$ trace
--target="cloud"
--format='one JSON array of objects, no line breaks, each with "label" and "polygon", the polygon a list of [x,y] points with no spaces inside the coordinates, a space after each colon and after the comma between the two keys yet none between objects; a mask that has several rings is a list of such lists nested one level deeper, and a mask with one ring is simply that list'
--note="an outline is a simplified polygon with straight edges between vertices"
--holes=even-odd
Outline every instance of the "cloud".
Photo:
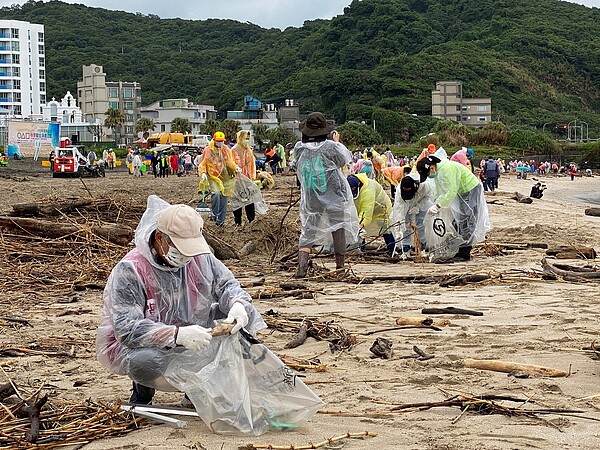
[{"label": "cloud", "polygon": [[[301,27],[305,20],[312,20],[320,18],[328,19],[343,13],[343,9],[350,4],[352,0],[222,0],[218,1],[210,0],[171,0],[167,1],[129,0],[125,2],[121,0],[65,0],[69,3],[78,3],[93,7],[98,7],[113,10],[123,10],[145,14],[154,14],[164,18],[177,18],[200,20],[211,18],[229,19],[253,23],[265,28],[279,28],[284,29],[289,26]],[[7,6],[17,3],[22,5],[25,1],[6,0],[0,0],[0,6]]]}]

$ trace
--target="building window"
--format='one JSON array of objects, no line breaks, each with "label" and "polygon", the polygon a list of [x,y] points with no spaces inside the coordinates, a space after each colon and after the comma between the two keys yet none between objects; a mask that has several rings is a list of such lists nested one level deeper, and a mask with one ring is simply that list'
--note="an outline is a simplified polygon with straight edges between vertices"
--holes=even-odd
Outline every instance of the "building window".
[{"label": "building window", "polygon": [[39,78],[41,79],[45,79],[45,69],[40,69],[39,72]]},{"label": "building window", "polygon": [[133,134],[134,132],[134,127],[132,126],[126,126],[126,134]]},{"label": "building window", "polygon": [[44,82],[40,82],[39,87],[41,92],[47,91],[46,90],[46,83]]},{"label": "building window", "polygon": [[20,64],[20,55],[18,54],[13,54],[12,57],[12,63],[15,64]]},{"label": "building window", "polygon": [[123,91],[123,97],[126,98],[133,98],[133,92],[134,92],[132,88],[124,88]]},{"label": "building window", "polygon": [[117,98],[119,97],[118,88],[114,87],[109,87],[108,90],[108,97],[111,98]]},{"label": "building window", "polygon": [[467,111],[470,107],[468,106],[462,106],[462,111]]},{"label": "building window", "polygon": [[40,102],[41,104],[45,104],[46,102],[46,95],[44,94],[40,94]]},{"label": "building window", "polygon": [[12,38],[18,39],[19,37],[19,29],[13,28],[12,27],[11,32]]},{"label": "building window", "polygon": [[459,115],[457,116],[456,117],[456,121],[459,122],[462,120],[461,116]]},{"label": "building window", "polygon": [[109,103],[109,108],[114,109],[119,109],[119,103],[117,102],[112,101],[110,102]]},{"label": "building window", "polygon": [[12,41],[11,44],[11,51],[15,52],[19,52],[20,50],[20,45],[19,41]]},{"label": "building window", "polygon": [[44,42],[44,33],[42,32],[38,32],[38,41],[40,42]]},{"label": "building window", "polygon": [[13,102],[18,103],[22,102],[21,101],[21,93],[15,92],[13,95]]},{"label": "building window", "polygon": [[134,122],[135,119],[133,114],[126,114],[126,122]]},{"label": "building window", "polygon": [[13,80],[13,89],[16,90],[20,90],[21,88],[20,80]]},{"label": "building window", "polygon": [[18,67],[13,67],[12,69],[12,73],[14,77],[20,77],[20,68]]},{"label": "building window", "polygon": [[487,106],[485,105],[478,105],[477,107],[477,111],[480,112],[488,111],[487,110]]},{"label": "building window", "polygon": [[41,56],[42,55],[45,53],[44,49],[44,45],[39,45],[38,48],[38,52]]},{"label": "building window", "polygon": [[487,117],[485,116],[479,116],[478,119],[479,122],[485,122],[487,121]]},{"label": "building window", "polygon": [[39,59],[39,67],[44,67],[45,65],[45,58],[41,57]]},{"label": "building window", "polygon": [[165,127],[166,127],[163,123],[161,126],[161,132],[165,132]]},{"label": "building window", "polygon": [[132,110],[134,109],[134,105],[133,102],[127,101],[128,102],[124,102],[124,108],[127,110]]}]

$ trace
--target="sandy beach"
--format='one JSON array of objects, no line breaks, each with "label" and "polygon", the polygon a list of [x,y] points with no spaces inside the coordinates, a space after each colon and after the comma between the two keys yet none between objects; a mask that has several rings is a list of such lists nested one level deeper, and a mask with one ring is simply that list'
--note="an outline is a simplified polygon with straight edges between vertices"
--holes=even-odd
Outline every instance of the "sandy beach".
[{"label": "sandy beach", "polygon": [[[230,450],[253,443],[296,447],[337,435],[368,431],[378,436],[343,441],[348,450],[427,449],[600,449],[600,397],[580,400],[600,393],[600,361],[596,352],[586,349],[599,339],[600,325],[599,283],[541,279],[545,248],[508,249],[489,257],[484,247],[475,250],[473,260],[464,263],[440,264],[367,260],[356,255],[348,263],[357,278],[404,276],[486,274],[488,281],[444,288],[437,284],[386,280],[365,283],[335,282],[324,278],[305,281],[310,298],[278,296],[254,301],[261,314],[272,310],[289,317],[312,317],[324,321],[333,320],[358,339],[352,349],[331,353],[328,342],[311,338],[295,349],[283,348],[294,334],[273,330],[262,331],[258,336],[276,355],[319,360],[325,371],[307,370],[297,373],[325,403],[322,411],[298,429],[259,436],[223,436],[212,433],[199,419],[191,419],[186,429],[156,424],[120,437],[100,439],[79,447],[85,450],[195,448]],[[25,317],[32,327],[0,322],[0,349],[46,342],[59,336],[71,340],[77,351],[72,357],[36,355],[0,356],[2,384],[9,376],[16,384],[33,388],[45,382],[51,398],[79,401],[88,398],[100,401],[128,400],[131,383],[126,377],[109,374],[95,359],[94,340],[102,305],[102,290],[92,289],[76,292],[49,290],[25,283],[2,289],[3,316]],[[585,216],[584,209],[600,203],[600,178],[535,176],[549,186],[543,198],[526,205],[509,198],[516,191],[527,196],[535,180],[517,180],[515,175],[503,175],[498,192],[486,195],[493,227],[487,242],[599,248],[600,217]],[[0,188],[5,194],[0,202],[0,214],[9,214],[13,205],[51,198],[123,196],[140,208],[149,194],[156,193],[171,202],[196,202],[197,177],[156,180],[148,176],[136,180],[125,172],[109,173],[105,179],[73,180],[51,178],[46,170],[19,171],[19,161],[0,174]],[[270,262],[272,247],[260,247],[246,259],[223,261],[243,284],[264,276],[264,284],[247,288],[254,297],[293,278],[293,267]],[[439,402],[457,395],[472,396],[487,394],[515,397],[523,402],[499,401],[501,405],[527,410],[578,410],[574,413],[480,414],[475,404],[463,413],[459,407],[434,407],[424,410],[391,411],[403,403]],[[257,219],[258,224],[246,225],[230,243],[239,250],[261,226],[276,228],[294,194],[294,177],[279,178],[276,190],[264,194],[271,207],[269,216]],[[566,371],[570,376],[517,378],[503,373],[462,367],[465,358],[501,360],[549,367]],[[428,328],[394,329],[397,316],[422,316],[422,308],[451,306],[483,312],[483,316],[457,315],[434,316],[434,320],[449,319],[449,323],[438,331]],[[369,349],[377,337],[391,340],[394,352],[390,359],[374,358]],[[182,394],[158,393],[154,403],[160,405],[178,405]],[[292,209],[285,224],[290,234],[297,230],[297,209]],[[424,362],[411,357],[415,345],[435,357]],[[567,264],[596,266],[596,261],[566,260]],[[333,258],[321,258],[317,263],[331,269]],[[2,269],[5,280],[15,274],[13,266]],[[3,249],[8,249],[11,237],[1,234]],[[76,314],[61,314],[66,310],[81,310]],[[68,304],[61,300],[67,297],[76,299]]]}]

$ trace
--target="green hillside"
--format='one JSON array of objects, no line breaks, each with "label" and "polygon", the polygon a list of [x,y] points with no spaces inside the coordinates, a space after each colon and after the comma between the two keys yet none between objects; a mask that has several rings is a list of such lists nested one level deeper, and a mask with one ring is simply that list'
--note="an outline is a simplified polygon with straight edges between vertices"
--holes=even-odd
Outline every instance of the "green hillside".
[{"label": "green hillside", "polygon": [[75,92],[83,64],[103,64],[109,80],[140,81],[144,104],[163,98],[187,97],[196,102],[214,104],[221,110],[239,107],[243,96],[249,93],[268,103],[280,103],[286,98],[297,98],[304,111],[319,110],[335,114],[339,121],[350,119],[370,119],[374,108],[425,115],[431,112],[431,91],[438,80],[462,80],[465,97],[492,97],[494,118],[507,124],[535,127],[574,120],[588,121],[591,138],[600,127],[600,10],[555,0],[355,0],[342,15],[333,19],[306,22],[302,28],[268,29],[228,20],[193,21],[111,11],[54,1],[46,3],[30,1],[21,7],[0,8],[0,17],[45,24],[46,29],[48,97],[61,96],[67,89]]}]

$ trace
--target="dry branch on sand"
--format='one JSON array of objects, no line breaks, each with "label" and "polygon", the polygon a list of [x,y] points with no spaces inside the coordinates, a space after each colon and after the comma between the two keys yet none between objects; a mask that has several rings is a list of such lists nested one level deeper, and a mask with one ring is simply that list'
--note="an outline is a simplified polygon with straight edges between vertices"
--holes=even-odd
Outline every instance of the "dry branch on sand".
[{"label": "dry branch on sand", "polygon": [[318,340],[328,341],[330,346],[331,351],[346,350],[351,349],[357,342],[356,336],[351,334],[344,328],[333,320],[323,321],[313,317],[296,318],[278,313],[272,310],[268,310],[263,317],[269,328],[284,332],[293,332],[298,334],[303,326],[306,326],[306,330],[307,337],[311,337]]},{"label": "dry branch on sand", "polygon": [[122,435],[140,428],[146,423],[142,420],[134,417],[132,413],[120,410],[120,404],[111,405],[94,402],[89,399],[82,403],[59,401],[49,401],[47,395],[41,395],[41,389],[26,399],[19,398],[17,390],[13,389],[12,395],[0,399],[0,421],[2,428],[0,435],[0,448],[13,450],[33,448],[38,449],[47,449],[68,446],[80,446],[100,438]]}]

